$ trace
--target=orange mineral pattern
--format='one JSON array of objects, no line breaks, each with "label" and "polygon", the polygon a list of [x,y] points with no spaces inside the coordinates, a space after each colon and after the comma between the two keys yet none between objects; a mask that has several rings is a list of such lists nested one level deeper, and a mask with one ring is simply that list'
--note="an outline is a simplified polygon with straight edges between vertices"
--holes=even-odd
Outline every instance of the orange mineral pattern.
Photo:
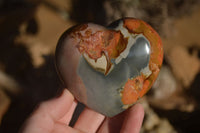
[{"label": "orange mineral pattern", "polygon": [[161,67],[163,58],[163,49],[161,40],[157,32],[149,25],[142,20],[131,18],[123,18],[112,23],[106,27],[91,23],[80,24],[70,28],[62,35],[58,43],[56,51],[56,66],[59,74],[66,88],[70,90],[77,100],[83,103],[90,108],[98,112],[110,117],[114,116],[125,110],[136,103],[138,99],[139,99],[150,89],[157,77]]}]

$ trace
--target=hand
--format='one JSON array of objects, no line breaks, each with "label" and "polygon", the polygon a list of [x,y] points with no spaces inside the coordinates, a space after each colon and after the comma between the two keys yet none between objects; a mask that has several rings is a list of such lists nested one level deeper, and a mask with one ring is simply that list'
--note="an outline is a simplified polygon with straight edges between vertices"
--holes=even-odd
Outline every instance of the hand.
[{"label": "hand", "polygon": [[120,114],[112,118],[106,118],[102,115],[90,109],[86,108],[84,110],[79,117],[77,121],[74,126],[75,127],[70,127],[69,124],[70,121],[77,104],[72,94],[66,89],[65,89],[60,97],[47,101],[42,103],[26,122],[23,129],[22,128],[22,133],[96,133],[94,132],[101,133],[139,133],[142,123],[144,115],[144,111],[142,106],[139,104],[134,105],[134,106]]}]

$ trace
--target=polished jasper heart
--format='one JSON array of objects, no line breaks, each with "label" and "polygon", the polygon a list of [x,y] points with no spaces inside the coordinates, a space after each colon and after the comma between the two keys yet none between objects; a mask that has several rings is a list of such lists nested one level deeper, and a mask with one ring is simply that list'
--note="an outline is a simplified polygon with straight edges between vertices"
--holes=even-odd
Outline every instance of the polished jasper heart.
[{"label": "polished jasper heart", "polygon": [[163,49],[160,37],[153,28],[146,23],[144,21],[132,18],[124,18],[114,22],[107,27],[105,27],[95,24],[90,23],[82,24],[72,27],[65,32],[61,37],[58,43],[56,51],[56,66],[59,74],[65,85],[75,97],[79,101],[83,103],[90,108],[107,116],[111,117],[125,110],[131,106],[149,90],[156,79],[161,68],[163,57]]}]

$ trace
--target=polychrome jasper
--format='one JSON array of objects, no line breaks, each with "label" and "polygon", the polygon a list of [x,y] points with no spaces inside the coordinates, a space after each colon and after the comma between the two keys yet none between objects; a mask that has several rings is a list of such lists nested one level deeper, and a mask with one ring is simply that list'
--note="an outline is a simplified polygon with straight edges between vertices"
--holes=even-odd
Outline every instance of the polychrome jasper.
[{"label": "polychrome jasper", "polygon": [[67,30],[61,37],[58,43],[56,51],[56,66],[59,74],[65,85],[75,97],[79,101],[83,103],[90,108],[98,112],[110,117],[114,116],[125,110],[131,106],[149,90],[156,79],[161,68],[163,57],[163,49],[160,37],[153,28],[143,21],[138,19],[130,18],[124,18],[114,22],[107,27],[105,27],[91,23],[77,25]]}]

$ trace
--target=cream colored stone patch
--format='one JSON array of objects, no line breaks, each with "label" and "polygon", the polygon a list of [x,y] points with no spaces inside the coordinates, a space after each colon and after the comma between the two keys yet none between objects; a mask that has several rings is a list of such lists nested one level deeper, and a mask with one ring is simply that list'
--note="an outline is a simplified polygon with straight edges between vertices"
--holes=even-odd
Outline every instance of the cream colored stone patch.
[{"label": "cream colored stone patch", "polygon": [[84,53],[83,56],[90,65],[96,70],[104,73],[105,74],[107,70],[107,67],[108,63],[105,55],[104,54],[99,58],[95,61],[95,60],[90,58],[87,54]]},{"label": "cream colored stone patch", "polygon": [[137,34],[130,34],[127,29],[123,27],[123,22],[122,21],[116,29],[115,27],[115,30],[119,31],[117,30],[121,31],[122,35],[123,33],[124,38],[128,38],[128,43],[126,49],[115,59],[115,63],[118,64],[122,59],[127,57],[132,46],[136,40],[135,38],[137,37]]},{"label": "cream colored stone patch", "polygon": [[147,79],[152,73],[152,72],[149,68],[149,66],[146,67],[141,70],[141,72]]}]

